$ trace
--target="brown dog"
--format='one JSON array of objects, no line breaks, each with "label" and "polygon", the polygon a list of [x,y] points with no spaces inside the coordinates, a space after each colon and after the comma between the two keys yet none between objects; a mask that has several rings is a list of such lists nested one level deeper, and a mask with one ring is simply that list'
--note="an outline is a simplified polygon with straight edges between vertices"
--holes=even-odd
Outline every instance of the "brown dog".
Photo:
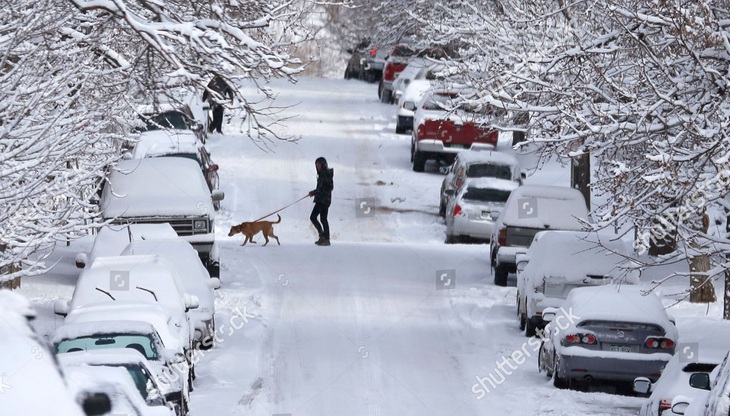
[{"label": "brown dog", "polygon": [[248,241],[255,244],[252,237],[261,231],[266,241],[263,246],[266,246],[269,242],[269,236],[275,239],[280,246],[279,238],[273,234],[273,224],[277,224],[281,222],[281,217],[277,214],[278,219],[276,222],[268,221],[246,222],[231,227],[228,236],[231,237],[241,232],[245,237],[243,244],[245,246]]}]

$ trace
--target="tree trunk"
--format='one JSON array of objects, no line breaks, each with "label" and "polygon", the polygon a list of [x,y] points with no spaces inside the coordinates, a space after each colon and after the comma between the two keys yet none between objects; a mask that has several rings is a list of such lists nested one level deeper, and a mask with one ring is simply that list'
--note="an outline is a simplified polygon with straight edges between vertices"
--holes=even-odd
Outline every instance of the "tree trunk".
[{"label": "tree trunk", "polygon": [[[723,319],[730,320],[730,270],[726,270],[724,274],[725,280],[725,285],[724,283],[725,290],[723,295],[724,301]],[[730,216],[726,216],[726,239],[730,234]],[[730,260],[730,254],[726,256],[726,260]]]},{"label": "tree trunk", "polygon": [[[716,297],[713,283],[711,277],[707,273],[711,267],[710,257],[707,253],[690,257],[690,303],[711,303],[716,301]],[[702,217],[701,232],[706,233],[709,226],[709,216],[705,213]],[[691,247],[699,251],[703,248],[693,239],[690,243]]]},{"label": "tree trunk", "polygon": [[579,156],[571,158],[571,187],[579,190],[583,195],[589,212],[591,208],[591,199],[590,182],[591,180],[590,153],[585,153]]}]

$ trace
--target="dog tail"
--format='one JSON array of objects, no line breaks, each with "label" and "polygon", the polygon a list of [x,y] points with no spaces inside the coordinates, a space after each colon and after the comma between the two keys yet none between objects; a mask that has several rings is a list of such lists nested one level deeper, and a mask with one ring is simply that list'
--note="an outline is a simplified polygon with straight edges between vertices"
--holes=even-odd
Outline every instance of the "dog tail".
[{"label": "dog tail", "polygon": [[277,214],[278,219],[275,223],[274,221],[273,224],[277,224],[281,222],[281,218],[279,214]]}]

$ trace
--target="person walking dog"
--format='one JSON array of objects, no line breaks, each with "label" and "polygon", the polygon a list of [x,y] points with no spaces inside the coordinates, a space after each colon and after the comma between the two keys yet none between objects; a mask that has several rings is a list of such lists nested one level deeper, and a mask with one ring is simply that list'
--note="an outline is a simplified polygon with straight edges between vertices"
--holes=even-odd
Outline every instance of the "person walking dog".
[{"label": "person walking dog", "polygon": [[320,157],[315,160],[315,165],[317,173],[317,185],[315,190],[310,191],[308,195],[314,198],[314,207],[310,216],[311,221],[319,233],[319,239],[314,243],[321,246],[330,246],[330,232],[328,220],[328,211],[331,204],[331,196],[334,186],[333,179],[334,173],[333,168],[329,168],[325,157]]}]

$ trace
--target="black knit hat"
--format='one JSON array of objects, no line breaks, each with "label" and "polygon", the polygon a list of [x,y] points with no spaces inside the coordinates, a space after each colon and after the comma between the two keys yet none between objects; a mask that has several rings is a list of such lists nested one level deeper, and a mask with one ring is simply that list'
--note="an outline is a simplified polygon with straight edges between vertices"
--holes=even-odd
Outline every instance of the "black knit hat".
[{"label": "black knit hat", "polygon": [[328,164],[325,158],[324,157],[320,157],[315,160],[315,163],[317,163],[321,164],[322,169],[326,169],[328,168]]}]

